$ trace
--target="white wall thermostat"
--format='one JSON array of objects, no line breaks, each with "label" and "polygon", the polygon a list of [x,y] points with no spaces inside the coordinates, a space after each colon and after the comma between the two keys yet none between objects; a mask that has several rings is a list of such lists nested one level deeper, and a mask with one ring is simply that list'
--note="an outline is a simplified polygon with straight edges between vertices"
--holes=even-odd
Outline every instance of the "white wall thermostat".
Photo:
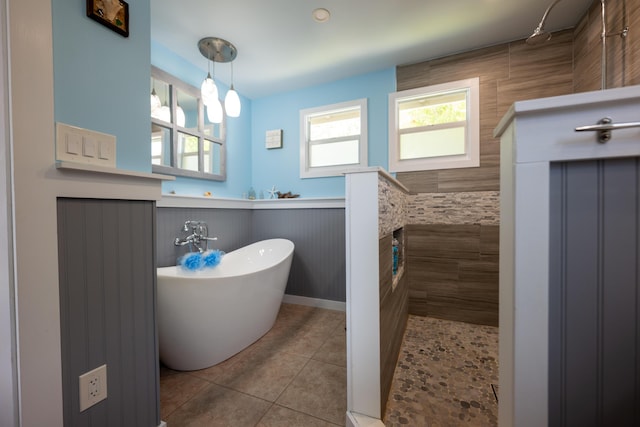
[{"label": "white wall thermostat", "polygon": [[283,129],[277,129],[275,130],[270,130],[266,131],[266,139],[265,146],[267,149],[282,148],[282,143]]}]

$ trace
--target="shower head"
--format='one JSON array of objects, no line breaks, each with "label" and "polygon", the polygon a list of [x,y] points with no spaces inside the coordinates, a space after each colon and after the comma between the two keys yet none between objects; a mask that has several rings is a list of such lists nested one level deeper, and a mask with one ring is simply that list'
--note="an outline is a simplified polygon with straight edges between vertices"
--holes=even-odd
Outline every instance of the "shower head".
[{"label": "shower head", "polygon": [[543,43],[547,41],[551,38],[551,33],[546,32],[544,29],[544,25],[550,11],[555,5],[562,0],[554,0],[547,8],[540,22],[530,37],[526,39],[526,43],[530,45],[537,45]]},{"label": "shower head", "polygon": [[532,35],[527,38],[526,41],[527,44],[532,46],[541,44],[551,39],[552,35],[540,27],[537,27],[532,34]]}]

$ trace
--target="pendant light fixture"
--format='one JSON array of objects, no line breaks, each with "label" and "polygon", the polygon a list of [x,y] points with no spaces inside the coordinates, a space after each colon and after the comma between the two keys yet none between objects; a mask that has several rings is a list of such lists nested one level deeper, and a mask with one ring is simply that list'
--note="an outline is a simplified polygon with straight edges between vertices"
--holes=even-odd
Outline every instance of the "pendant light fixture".
[{"label": "pendant light fixture", "polygon": [[[212,63],[219,62],[224,63],[233,61],[237,55],[237,50],[235,46],[226,40],[215,37],[207,37],[202,39],[198,43],[198,47],[201,54],[208,59],[208,68]],[[218,91],[210,72],[208,74],[201,86],[201,94],[204,105],[205,104],[209,121],[216,123],[222,122],[223,116],[223,110],[219,100]],[[225,98],[225,109],[229,117],[237,117],[240,115],[241,105],[239,97],[233,86],[233,66],[231,63],[231,86]]]},{"label": "pendant light fixture", "polygon": [[[152,109],[151,116],[157,119],[170,123],[171,121],[171,111],[167,103],[168,96],[167,92],[167,88],[165,86],[165,100],[159,108]],[[155,88],[152,92],[152,97],[155,90]],[[159,96],[157,101],[160,101]]]},{"label": "pendant light fixture", "polygon": [[210,105],[206,106],[206,111],[208,120],[212,123],[221,123],[223,119],[223,109],[221,104],[219,100],[218,100]]},{"label": "pendant light fixture", "polygon": [[231,62],[231,84],[230,88],[225,97],[225,109],[229,117],[239,117],[241,109],[241,105],[239,97],[237,93],[234,89],[233,80],[233,62]]},{"label": "pendant light fixture", "polygon": [[177,104],[176,111],[176,124],[181,127],[185,127],[186,121],[186,116],[183,109],[182,108],[179,104]]},{"label": "pendant light fixture", "polygon": [[211,75],[210,69],[211,65],[211,61],[209,58],[208,65],[208,73],[201,86],[201,95],[204,105],[208,106],[219,100],[218,90],[213,79]]},{"label": "pendant light fixture", "polygon": [[155,79],[153,79],[153,85],[151,94],[150,99],[150,104],[152,116],[155,111],[156,110],[161,107],[161,102],[159,97],[156,92],[155,87]]}]

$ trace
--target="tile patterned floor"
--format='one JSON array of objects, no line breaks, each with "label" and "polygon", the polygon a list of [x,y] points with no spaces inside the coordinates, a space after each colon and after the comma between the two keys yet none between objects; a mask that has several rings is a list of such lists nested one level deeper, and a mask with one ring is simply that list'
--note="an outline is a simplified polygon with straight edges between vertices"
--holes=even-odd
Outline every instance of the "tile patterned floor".
[{"label": "tile patterned floor", "polygon": [[[290,304],[283,304],[274,327],[264,337],[242,352],[220,364],[200,371],[178,372],[161,366],[161,417],[170,427],[191,426],[288,427],[329,427],[344,424],[346,408],[346,376],[345,313]],[[384,422],[386,426],[491,426],[497,424],[497,406],[490,383],[497,384],[497,328],[487,327],[420,317],[410,316],[393,382]]]},{"label": "tile patterned floor", "polygon": [[240,353],[216,366],[198,371],[180,372],[161,367],[160,387],[161,391],[161,417],[169,427],[191,426],[282,427],[290,426],[329,427],[344,424],[346,408],[346,352],[345,313],[291,304],[283,304],[274,327],[258,341]]},{"label": "tile patterned floor", "polygon": [[395,372],[384,421],[386,427],[407,426],[436,427],[470,426],[485,427],[497,425],[498,406],[492,385],[498,385],[498,328],[409,315],[408,323]]}]

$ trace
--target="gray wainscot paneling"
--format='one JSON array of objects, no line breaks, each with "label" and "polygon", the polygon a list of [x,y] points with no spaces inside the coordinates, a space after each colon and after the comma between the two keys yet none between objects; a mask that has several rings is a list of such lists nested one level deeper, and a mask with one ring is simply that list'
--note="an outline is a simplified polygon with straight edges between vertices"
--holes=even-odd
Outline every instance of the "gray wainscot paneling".
[{"label": "gray wainscot paneling", "polygon": [[158,225],[157,245],[158,267],[175,265],[176,259],[187,251],[186,247],[178,248],[173,245],[174,238],[185,235],[180,231],[186,220],[202,220],[207,222],[210,236],[218,237],[217,241],[209,246],[229,252],[256,241],[272,238],[286,238],[295,243],[295,250],[288,284],[285,292],[290,295],[344,302],[346,298],[345,241],[345,227],[344,208],[242,209],[161,207],[157,209]]},{"label": "gray wainscot paneling", "polygon": [[640,170],[638,158],[558,163],[551,167],[551,184],[549,341],[549,426],[640,426],[640,283],[638,266],[640,259]]},{"label": "gray wainscot paneling", "polygon": [[175,260],[189,251],[189,246],[178,247],[173,244],[176,237],[184,238],[187,234],[181,230],[186,220],[200,220],[207,223],[210,237],[218,237],[217,241],[209,242],[208,249],[218,249],[228,252],[253,242],[252,237],[252,211],[248,209],[218,209],[165,207],[167,208],[157,208],[157,246],[158,266],[161,267],[177,265]]},{"label": "gray wainscot paneling", "polygon": [[[104,427],[108,426],[129,427],[156,427],[159,423],[159,375],[155,321],[155,201],[141,201],[81,199],[59,198],[58,205],[60,315],[64,425],[76,427]],[[103,364],[107,365],[107,398],[82,412],[79,409],[79,376]]]},{"label": "gray wainscot paneling", "polygon": [[287,294],[342,302],[346,301],[345,233],[345,224],[344,209],[282,209],[280,210],[257,210],[253,212],[253,237],[255,241],[278,237],[287,238],[296,245],[288,284],[286,290]]}]

